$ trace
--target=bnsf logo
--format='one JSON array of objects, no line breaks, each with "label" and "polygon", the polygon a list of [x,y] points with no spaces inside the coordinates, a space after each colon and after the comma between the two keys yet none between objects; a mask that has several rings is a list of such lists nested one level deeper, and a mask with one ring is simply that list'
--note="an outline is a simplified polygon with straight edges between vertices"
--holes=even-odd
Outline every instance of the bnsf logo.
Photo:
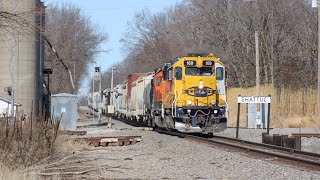
[{"label": "bnsf logo", "polygon": [[215,94],[215,90],[211,89],[213,88],[208,87],[204,87],[201,89],[198,88],[198,86],[194,86],[194,87],[189,88],[185,91],[186,93],[187,94],[191,96],[200,97],[204,97],[211,96]]}]

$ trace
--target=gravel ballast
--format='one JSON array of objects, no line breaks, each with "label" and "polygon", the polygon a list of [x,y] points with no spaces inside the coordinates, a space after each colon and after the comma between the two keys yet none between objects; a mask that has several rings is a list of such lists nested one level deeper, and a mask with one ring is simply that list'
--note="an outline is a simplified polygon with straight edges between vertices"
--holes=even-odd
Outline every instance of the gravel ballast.
[{"label": "gravel ballast", "polygon": [[[248,157],[235,152],[227,152],[220,148],[209,147],[207,145],[189,141],[182,138],[165,135],[139,128],[132,127],[121,122],[114,120],[114,129],[110,130],[105,126],[80,126],[78,130],[88,130],[88,136],[98,136],[137,135],[142,136],[142,141],[134,145],[125,146],[91,147],[88,149],[70,152],[70,157],[58,162],[51,163],[61,163],[61,168],[66,167],[78,166],[91,167],[92,170],[73,177],[78,178],[90,178],[94,179],[105,178],[146,179],[320,179],[320,173],[316,172],[309,172],[276,163],[271,159],[262,160]],[[255,137],[258,141],[260,132],[252,133],[253,131],[247,136],[251,138]],[[232,134],[232,130],[227,130],[224,135]],[[245,137],[245,131],[241,130],[241,137]],[[49,168],[50,164],[45,166]]]}]

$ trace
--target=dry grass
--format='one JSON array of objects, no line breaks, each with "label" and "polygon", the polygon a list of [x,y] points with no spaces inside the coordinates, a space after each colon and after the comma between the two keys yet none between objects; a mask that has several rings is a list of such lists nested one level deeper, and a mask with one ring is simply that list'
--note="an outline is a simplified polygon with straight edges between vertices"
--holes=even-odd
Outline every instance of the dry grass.
[{"label": "dry grass", "polygon": [[54,146],[57,135],[57,131],[59,127],[59,123],[54,124],[44,121],[44,119],[31,119],[25,122],[19,121],[12,121],[8,119],[3,119],[0,123],[0,162],[2,166],[12,171],[25,168],[33,165],[40,162],[40,161],[49,156],[54,152]]},{"label": "dry grass", "polygon": [[[90,147],[86,143],[76,142],[72,140],[68,140],[60,135],[58,131],[59,127],[59,123],[52,123],[43,119],[32,119],[25,121],[18,121],[12,122],[6,118],[4,119],[0,119],[0,180],[5,179],[42,179],[42,175],[41,177],[38,172],[42,172],[46,165],[64,156],[72,154],[76,151],[81,151]],[[50,179],[61,179],[58,175],[56,176],[50,176]]]},{"label": "dry grass", "polygon": [[84,141],[83,142],[79,141],[71,140],[73,139],[66,140],[66,139],[62,137],[58,137],[56,141],[55,154],[63,154],[72,153],[72,152],[84,150],[92,148],[88,145],[88,143]]},{"label": "dry grass", "polygon": [[86,112],[88,111],[84,111],[79,109],[78,112],[78,121],[85,121],[91,118],[93,117],[91,115]]},{"label": "dry grass", "polygon": [[3,165],[0,165],[0,180],[13,179],[24,179],[24,178],[21,172],[19,171],[10,169]]},{"label": "dry grass", "polygon": [[[260,96],[266,96],[271,95],[271,127],[285,127],[292,128],[296,127],[311,128],[320,128],[320,123],[316,119],[316,110],[317,106],[316,101],[317,97],[317,93],[315,89],[309,89],[299,90],[288,88],[282,88],[278,90],[275,89],[271,86],[262,86],[260,92]],[[256,96],[256,87],[244,89],[245,88],[233,88],[228,90],[228,96],[229,112],[228,127],[236,127],[237,107],[237,95],[248,96]],[[242,103],[241,108],[240,127],[246,127],[246,105]]]}]

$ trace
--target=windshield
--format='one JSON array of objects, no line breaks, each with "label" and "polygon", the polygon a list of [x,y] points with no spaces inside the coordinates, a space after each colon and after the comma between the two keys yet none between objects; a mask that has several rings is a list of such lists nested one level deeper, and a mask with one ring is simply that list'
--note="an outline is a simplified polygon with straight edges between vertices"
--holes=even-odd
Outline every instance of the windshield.
[{"label": "windshield", "polygon": [[199,68],[195,67],[188,67],[185,69],[185,73],[186,75],[197,76],[211,76],[213,73],[212,67],[203,67]]},{"label": "windshield", "polygon": [[221,67],[217,67],[216,70],[216,79],[219,80],[223,80],[224,76],[223,68]]}]

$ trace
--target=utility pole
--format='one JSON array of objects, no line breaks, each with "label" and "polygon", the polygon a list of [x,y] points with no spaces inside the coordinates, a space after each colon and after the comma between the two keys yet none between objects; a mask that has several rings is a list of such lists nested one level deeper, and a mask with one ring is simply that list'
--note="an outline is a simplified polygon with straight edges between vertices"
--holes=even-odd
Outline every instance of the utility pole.
[{"label": "utility pole", "polygon": [[[112,116],[111,114],[115,112],[113,110],[114,110],[113,101],[113,72],[115,69],[115,67],[112,67],[111,76],[110,96],[110,108],[113,108],[112,112],[111,110],[111,112],[108,112],[110,116],[109,118],[108,127],[108,128],[112,128]],[[109,107],[108,110],[109,111]]]},{"label": "utility pole", "polygon": [[73,44],[74,42],[74,48],[72,52],[74,53],[72,57],[73,59],[73,77],[75,86],[74,90],[74,94],[75,94],[79,93],[77,91],[77,83],[78,85],[76,78],[76,59],[75,59],[77,52],[77,48],[76,50],[77,42],[76,44],[77,38],[76,36],[77,32],[77,22],[81,21],[78,19],[76,19],[74,25],[74,35],[73,33],[74,38],[72,39],[74,39]]},{"label": "utility pole", "polygon": [[[99,79],[98,77],[99,81],[99,99],[98,110],[98,114],[99,124],[101,121],[102,108],[101,103],[102,105],[102,100],[101,85],[101,74],[99,71]],[[100,66],[99,69],[100,71]]]},{"label": "utility pole", "polygon": [[93,120],[93,124],[94,122],[94,106],[93,108],[94,100],[94,85],[95,77],[93,77],[92,82],[92,108]]},{"label": "utility pole", "polygon": [[110,105],[113,105],[113,98],[112,100],[113,94],[113,73],[114,67],[112,67],[111,78],[111,92]]},{"label": "utility pole", "polygon": [[318,77],[317,81],[318,79],[317,95],[317,117],[319,122],[320,120],[320,9],[319,0],[317,1],[318,3]]},{"label": "utility pole", "polygon": [[[17,49],[16,42],[16,26],[14,22],[13,24],[13,28],[12,49],[12,70],[11,75],[12,79],[11,99],[11,118],[12,122],[14,122],[15,116],[14,112],[15,102],[14,96],[15,96],[14,80],[15,76],[15,70],[16,52],[16,47]],[[17,14],[16,13],[16,0],[12,0],[12,7],[13,15]],[[14,18],[16,18],[15,15]]]},{"label": "utility pole", "polygon": [[75,83],[74,83],[76,88],[74,90],[74,94],[77,94],[77,87],[76,74],[75,70],[76,68],[76,63],[74,59],[73,67],[74,73],[73,72],[74,76],[73,78]]},{"label": "utility pole", "polygon": [[255,43],[256,59],[256,92],[257,96],[260,96],[260,75],[259,60],[259,46],[258,31],[255,31]]}]

